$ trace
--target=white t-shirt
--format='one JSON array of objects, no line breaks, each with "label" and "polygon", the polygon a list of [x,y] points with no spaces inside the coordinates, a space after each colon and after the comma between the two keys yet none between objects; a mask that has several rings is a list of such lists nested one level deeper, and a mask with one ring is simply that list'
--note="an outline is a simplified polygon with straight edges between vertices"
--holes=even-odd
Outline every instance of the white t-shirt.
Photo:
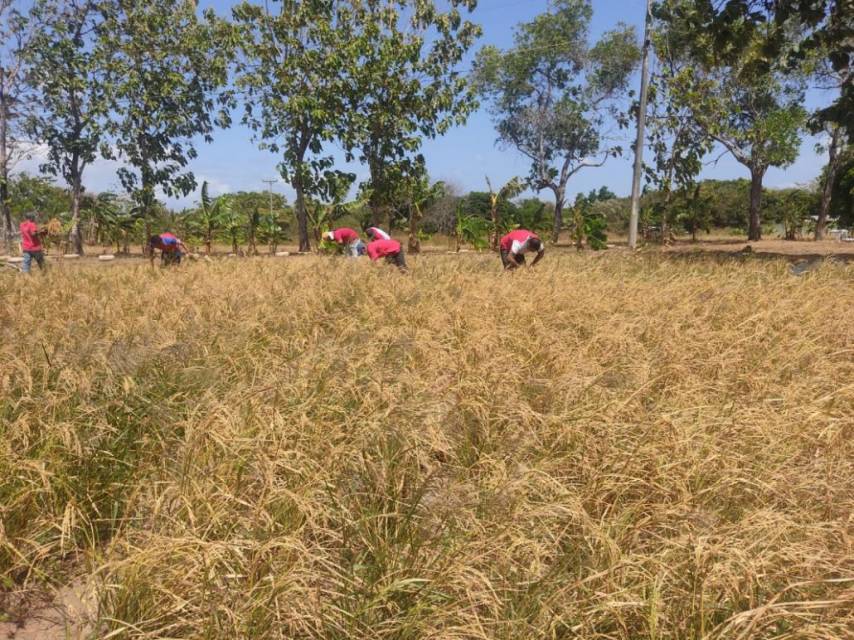
[{"label": "white t-shirt", "polygon": [[[516,255],[535,252],[532,248],[529,247],[529,239],[524,241],[514,240],[511,245],[510,254]],[[542,246],[539,251],[536,251],[538,253],[543,250]]]}]

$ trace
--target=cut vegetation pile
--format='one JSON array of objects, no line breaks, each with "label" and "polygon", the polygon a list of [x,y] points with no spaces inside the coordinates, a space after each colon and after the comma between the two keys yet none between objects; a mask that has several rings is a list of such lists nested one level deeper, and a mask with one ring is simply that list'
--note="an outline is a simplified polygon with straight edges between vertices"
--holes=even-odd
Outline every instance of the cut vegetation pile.
[{"label": "cut vegetation pile", "polygon": [[0,605],[10,607],[46,585],[83,578],[99,591],[98,637],[141,638],[603,638],[849,638],[854,620],[854,267],[828,264],[797,279],[780,263],[720,264],[613,255],[597,258],[551,254],[537,270],[503,275],[494,255],[414,259],[410,275],[336,259],[253,260],[195,264],[167,271],[140,266],[56,268],[42,278],[0,273]]}]

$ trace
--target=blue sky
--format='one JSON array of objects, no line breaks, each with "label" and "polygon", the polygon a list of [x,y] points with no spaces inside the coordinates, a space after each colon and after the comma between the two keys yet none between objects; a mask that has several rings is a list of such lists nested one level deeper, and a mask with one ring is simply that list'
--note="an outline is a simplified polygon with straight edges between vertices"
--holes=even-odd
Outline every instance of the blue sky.
[{"label": "blue sky", "polygon": [[[455,128],[441,138],[426,141],[423,150],[431,177],[449,182],[461,192],[485,189],[485,176],[499,184],[516,175],[527,176],[529,163],[516,152],[496,146],[494,126],[485,108],[481,108],[464,126]],[[216,132],[214,142],[210,144],[199,143],[199,157],[190,165],[199,182],[207,179],[213,193],[242,190],[266,190],[262,179],[276,177],[277,158],[271,152],[258,150],[251,131],[239,124],[240,113],[235,113],[236,123],[230,129]],[[548,0],[480,0],[473,19],[483,26],[483,35],[476,48],[486,43],[508,48],[512,43],[514,26],[546,10]],[[602,168],[585,169],[574,177],[569,186],[570,196],[605,185],[619,195],[629,195],[631,187],[631,152],[620,158],[612,159]],[[594,12],[591,35],[595,37],[622,21],[636,26],[642,32],[645,0],[593,0]],[[806,138],[798,161],[788,169],[770,169],[764,183],[770,187],[784,187],[807,183],[817,177],[826,161],[813,151],[817,139]],[[109,189],[120,190],[113,163],[100,161],[88,170],[85,182],[88,189],[96,191]],[[704,169],[703,177],[721,179],[748,177],[747,170],[727,155]],[[228,13],[233,3],[227,0],[200,0],[201,8],[213,7],[220,15]],[[194,204],[199,199],[197,192],[179,200],[166,200],[170,206],[178,208]],[[828,102],[830,97],[811,92],[807,99],[807,108]],[[281,181],[273,189],[293,200],[293,190]],[[366,167],[352,164],[349,168],[361,179],[367,177]],[[624,148],[628,148],[635,133],[622,131]],[[32,171],[38,163],[34,159],[19,166]],[[549,192],[541,192],[542,199],[549,199]]]}]

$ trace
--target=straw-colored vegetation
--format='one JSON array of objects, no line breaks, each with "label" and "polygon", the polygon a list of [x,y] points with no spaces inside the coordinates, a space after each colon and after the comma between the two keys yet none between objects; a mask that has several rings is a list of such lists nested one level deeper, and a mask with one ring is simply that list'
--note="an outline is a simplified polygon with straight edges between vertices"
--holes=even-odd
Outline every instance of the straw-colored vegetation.
[{"label": "straw-colored vegetation", "polygon": [[849,638],[854,620],[854,385],[854,269],[831,263],[798,278],[777,262],[731,264],[616,255],[592,258],[553,254],[536,270],[502,275],[495,256],[431,257],[411,261],[411,274],[340,259],[302,258],[195,263],[176,269],[69,267],[31,278],[0,273],[0,435],[0,570],[6,595],[84,574],[99,592],[98,638],[612,638],[616,639]]}]

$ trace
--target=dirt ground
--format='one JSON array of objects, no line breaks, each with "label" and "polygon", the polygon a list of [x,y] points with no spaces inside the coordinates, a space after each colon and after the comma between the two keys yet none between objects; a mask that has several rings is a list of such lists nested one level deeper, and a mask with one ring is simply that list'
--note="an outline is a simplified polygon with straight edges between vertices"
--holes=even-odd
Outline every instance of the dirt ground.
[{"label": "dirt ground", "polygon": [[[90,588],[83,582],[78,580],[60,588],[54,594],[39,594],[39,603],[34,603],[24,598],[19,598],[19,606],[10,606],[11,612],[6,614],[7,621],[0,622],[0,640],[82,640],[90,636],[91,632],[90,620],[95,618],[95,598]],[[20,609],[20,615],[15,616],[15,609]]]}]

